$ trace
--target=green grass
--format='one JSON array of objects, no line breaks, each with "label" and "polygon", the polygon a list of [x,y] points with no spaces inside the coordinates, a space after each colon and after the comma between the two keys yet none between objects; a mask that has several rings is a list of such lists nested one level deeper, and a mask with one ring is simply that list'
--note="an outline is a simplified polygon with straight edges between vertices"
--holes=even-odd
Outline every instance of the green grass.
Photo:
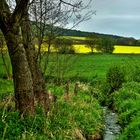
[{"label": "green grass", "polygon": [[123,85],[122,88],[112,94],[112,99],[109,101],[113,101],[113,108],[118,112],[119,118],[119,122],[121,125],[123,129],[121,134],[119,140],[126,140],[131,139],[138,140],[140,137],[140,131],[139,127],[140,117],[139,118],[140,112],[140,93],[140,83],[134,82],[128,82]]},{"label": "green grass", "polygon": [[[5,69],[2,58],[1,53],[0,56],[0,77],[5,77],[6,76]],[[7,53],[4,55],[4,59],[5,57],[7,67],[9,70],[10,72],[12,70],[10,62],[9,55]]]},{"label": "green grass", "polygon": [[0,99],[4,97],[2,96],[5,96],[5,94],[8,95],[9,94],[13,94],[14,90],[13,88],[13,84],[12,80],[6,80],[0,79]]},{"label": "green grass", "polygon": [[[106,96],[101,93],[103,87],[106,88],[103,93],[106,94],[108,89],[105,83],[106,79],[106,74],[109,68],[113,65],[119,65],[122,70],[124,71],[126,80],[123,86],[120,90],[113,93],[107,101],[112,103],[115,110],[118,111],[119,117],[119,121],[123,128],[123,132],[119,139],[123,140],[132,139],[137,139],[140,137],[139,133],[140,107],[139,99],[140,101],[140,83],[139,85],[140,79],[139,67],[140,63],[140,55],[96,54],[85,54],[63,55],[59,55],[51,54],[50,56],[48,68],[45,74],[47,78],[48,75],[50,80],[53,78],[63,81],[61,86],[57,86],[53,83],[49,83],[48,87],[52,92],[54,94],[58,96],[58,100],[51,111],[49,116],[46,118],[42,115],[40,109],[38,109],[38,112],[35,118],[27,118],[23,120],[20,120],[17,112],[13,111],[13,101],[5,105],[5,96],[13,93],[13,83],[11,80],[3,79],[3,75],[6,75],[1,58],[0,59],[0,100],[2,101],[0,105],[0,136],[4,139],[14,138],[21,139],[50,139],[54,140],[69,139],[76,139],[81,136],[90,138],[95,136],[102,132],[103,126],[103,113],[98,101],[103,102]],[[73,92],[73,85],[75,81],[80,81],[87,82],[83,84],[92,83],[90,84],[97,83],[95,85],[86,91],[85,92],[83,87],[79,92],[77,97],[72,96]],[[70,94],[71,93],[69,102],[64,100],[65,86],[63,82],[67,79],[71,79],[72,82]],[[9,65],[9,59],[6,54],[6,59]]]},{"label": "green grass", "polygon": [[[48,69],[48,73],[45,74],[51,76],[62,77],[66,77],[66,79],[71,79],[75,78],[87,81],[93,81],[97,79],[105,79],[106,75],[106,73],[111,66],[115,64],[118,65],[120,65],[125,71],[126,75],[128,75],[130,76],[126,78],[130,78],[131,76],[132,71],[134,71],[134,69],[135,65],[139,65],[140,63],[140,55],[122,55],[104,54],[95,54],[91,55],[81,54],[77,54],[68,56],[63,55],[59,55],[59,63],[60,61],[58,68],[60,69],[55,70],[57,61],[58,63],[58,57],[56,60],[54,55],[51,56],[51,59],[53,59],[49,64],[50,70],[54,70],[50,72]],[[63,73],[63,70],[66,70],[68,71]],[[61,72],[61,76],[60,75],[60,70]]]},{"label": "green grass", "polygon": [[[58,61],[58,59],[61,61],[59,66],[65,69],[66,67],[67,71],[65,75],[65,76],[70,78],[71,77],[78,75],[79,75],[82,77],[88,78],[97,76],[100,78],[105,78],[106,73],[110,66],[117,64],[123,66],[128,66],[130,70],[134,65],[139,65],[140,63],[140,55],[134,55],[112,54],[95,54],[91,55],[83,54],[65,55],[61,55],[55,56],[57,55],[53,54],[50,57],[50,70],[52,66],[53,67],[55,67],[57,66],[55,65]],[[4,70],[1,58],[0,56],[0,75],[5,74],[5,70]],[[6,55],[6,60],[8,61],[8,65],[10,64],[9,59]],[[53,74],[53,71],[51,74],[49,70],[48,71],[49,75]],[[11,66],[10,69],[11,71]],[[54,66],[53,65],[54,63]]]},{"label": "green grass", "polygon": [[[97,100],[94,98],[92,98],[88,92],[79,91],[78,96],[73,96],[72,90],[73,88],[73,84],[71,88],[71,93],[68,100],[65,100],[64,92],[63,87],[51,85],[49,85],[49,89],[53,92],[53,94],[57,95],[58,99],[57,101],[52,108],[47,117],[47,118],[41,113],[41,109],[37,107],[37,113],[35,117],[31,118],[25,117],[24,119],[20,119],[19,116],[18,112],[13,111],[9,110],[9,107],[4,106],[4,108],[0,110],[0,137],[4,139],[18,139],[29,139],[44,140],[48,139],[53,140],[63,140],[61,139],[70,140],[81,139],[81,137],[85,138],[96,137],[96,135],[100,135],[102,132],[104,127],[103,124],[103,111]],[[9,102],[6,106],[10,106],[13,103]]]}]

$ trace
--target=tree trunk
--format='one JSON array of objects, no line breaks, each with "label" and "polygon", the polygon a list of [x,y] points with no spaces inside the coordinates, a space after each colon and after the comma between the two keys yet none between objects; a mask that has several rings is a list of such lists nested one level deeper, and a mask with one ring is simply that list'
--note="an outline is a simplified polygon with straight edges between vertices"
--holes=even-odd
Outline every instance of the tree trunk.
[{"label": "tree trunk", "polygon": [[[27,113],[31,115],[34,113],[34,92],[37,98],[43,103],[44,107],[48,107],[46,105],[45,83],[45,82],[38,66],[36,58],[35,49],[32,43],[30,26],[29,23],[28,15],[23,15],[27,13],[28,4],[29,0],[26,0],[22,1],[16,0],[17,4],[15,9],[14,10],[12,14],[10,10],[10,9],[6,1],[7,0],[4,0],[0,1],[0,28],[2,31],[5,37],[6,42],[8,47],[8,50],[10,57],[12,65],[13,71],[14,86],[15,92],[16,106],[18,110],[19,110],[21,114],[25,114]],[[21,21],[22,23],[24,18],[25,20],[25,24],[22,28],[22,36],[21,33]]]},{"label": "tree trunk", "polygon": [[14,26],[7,26],[8,29],[5,33],[5,30],[3,30],[3,33],[5,37],[8,48],[9,53],[11,61],[12,66],[14,83],[15,97],[16,107],[20,112],[22,115],[26,114],[33,115],[34,113],[34,100],[33,87],[33,83],[31,74],[28,62],[26,57],[26,53],[24,48],[20,31],[19,25],[14,24]]},{"label": "tree trunk", "polygon": [[24,20],[22,22],[22,26],[21,24],[22,29],[22,33],[24,45],[26,51],[27,57],[29,64],[32,75],[33,83],[33,88],[36,100],[44,107],[45,112],[46,114],[49,110],[49,100],[46,92],[45,91],[45,80],[41,71],[41,69],[38,64],[37,59],[37,55],[35,49],[35,45],[34,45],[31,33],[31,27],[30,22],[28,17],[28,13],[26,13],[24,17]]}]

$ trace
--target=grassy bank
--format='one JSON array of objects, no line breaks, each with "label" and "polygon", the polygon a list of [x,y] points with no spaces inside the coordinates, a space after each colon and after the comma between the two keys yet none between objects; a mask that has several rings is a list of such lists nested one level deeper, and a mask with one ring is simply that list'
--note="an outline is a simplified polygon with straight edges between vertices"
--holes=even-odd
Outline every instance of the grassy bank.
[{"label": "grassy bank", "polygon": [[[10,95],[6,93],[5,92],[5,96],[1,96],[0,111],[0,136],[3,140],[6,139],[12,139],[10,140],[20,139],[24,140],[26,139],[47,140],[45,139],[59,140],[66,139],[64,140],[72,139],[70,140],[81,139],[91,139],[101,138],[101,135],[104,127],[103,124],[103,112],[101,107],[96,99],[92,97],[90,93],[87,89],[87,91],[79,90],[77,97],[73,95],[73,85],[71,85],[71,88],[70,95],[66,98],[64,86],[61,86],[49,85],[49,89],[53,94],[57,96],[57,103],[56,101],[54,105],[52,105],[51,110],[48,115],[47,118],[43,115],[41,108],[36,108],[37,113],[35,117],[31,118],[25,117],[24,119],[20,119],[19,116],[18,112],[15,111],[14,106],[14,102],[11,97],[12,97],[12,86],[11,89]],[[9,82],[5,83],[8,87],[8,83]],[[6,88],[4,91],[6,92]]]},{"label": "grassy bank", "polygon": [[140,97],[140,83],[136,82],[128,82],[123,85],[123,86],[119,91],[115,92],[112,94],[113,108],[118,112],[119,116],[119,122],[121,125],[123,129],[122,130],[122,134],[120,136],[119,140],[126,140],[130,139],[135,140],[139,140],[140,136],[140,128],[139,130],[140,122],[140,101],[139,103]]}]

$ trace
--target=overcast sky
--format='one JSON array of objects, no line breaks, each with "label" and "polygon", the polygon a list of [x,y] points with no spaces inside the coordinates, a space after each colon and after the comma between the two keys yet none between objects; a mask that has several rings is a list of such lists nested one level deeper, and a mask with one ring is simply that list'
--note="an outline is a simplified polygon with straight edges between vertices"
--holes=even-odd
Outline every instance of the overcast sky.
[{"label": "overcast sky", "polygon": [[81,23],[77,28],[77,29],[85,31],[95,32],[102,33],[118,35],[132,37],[139,39],[140,39],[140,0],[93,0],[92,5],[92,9],[97,11],[95,16],[94,14],[92,17],[93,18],[88,21]]}]

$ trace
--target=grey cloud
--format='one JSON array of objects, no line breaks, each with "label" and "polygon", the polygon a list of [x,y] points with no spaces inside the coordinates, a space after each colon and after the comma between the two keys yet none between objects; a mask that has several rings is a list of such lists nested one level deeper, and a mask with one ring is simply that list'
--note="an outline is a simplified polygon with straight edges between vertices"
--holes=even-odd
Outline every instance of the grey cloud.
[{"label": "grey cloud", "polygon": [[134,1],[126,0],[94,0],[93,3],[92,8],[96,10],[97,10],[97,15],[92,17],[92,19],[86,22],[84,22],[78,26],[78,29],[88,31],[104,33],[115,34],[123,36],[129,36],[137,38],[140,38],[140,0],[132,0]]}]

